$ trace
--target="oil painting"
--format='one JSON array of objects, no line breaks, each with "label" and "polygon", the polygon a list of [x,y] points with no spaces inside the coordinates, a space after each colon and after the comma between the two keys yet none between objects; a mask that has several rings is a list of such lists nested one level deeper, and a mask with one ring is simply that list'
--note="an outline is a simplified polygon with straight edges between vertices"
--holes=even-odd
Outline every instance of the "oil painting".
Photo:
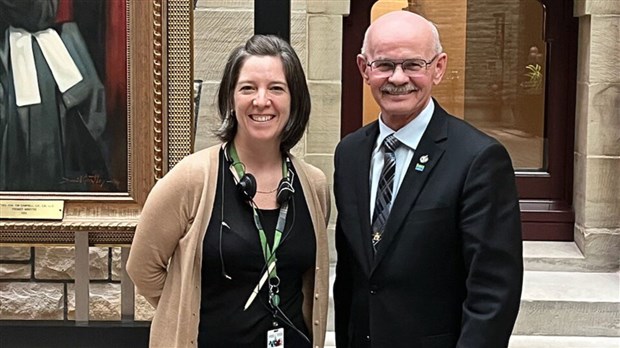
[{"label": "oil painting", "polygon": [[51,192],[127,192],[127,43],[126,0],[0,0],[0,191]]}]

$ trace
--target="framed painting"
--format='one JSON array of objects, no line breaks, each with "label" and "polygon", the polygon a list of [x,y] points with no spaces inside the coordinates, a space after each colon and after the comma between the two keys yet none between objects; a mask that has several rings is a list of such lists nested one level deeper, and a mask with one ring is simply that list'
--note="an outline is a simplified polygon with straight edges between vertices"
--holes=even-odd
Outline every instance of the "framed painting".
[{"label": "framed painting", "polygon": [[39,244],[74,244],[75,232],[88,231],[89,244],[130,244],[142,205],[154,183],[182,158],[192,152],[193,116],[192,18],[193,0],[54,0],[42,1],[20,0],[0,0],[0,243]]}]

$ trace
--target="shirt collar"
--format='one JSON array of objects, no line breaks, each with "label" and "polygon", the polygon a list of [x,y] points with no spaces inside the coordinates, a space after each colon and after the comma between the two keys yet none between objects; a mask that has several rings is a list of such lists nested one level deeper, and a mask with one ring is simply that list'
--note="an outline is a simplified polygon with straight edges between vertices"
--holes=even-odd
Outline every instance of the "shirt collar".
[{"label": "shirt collar", "polygon": [[431,99],[427,105],[420,114],[403,127],[396,132],[386,125],[379,116],[379,128],[380,132],[377,141],[376,145],[379,146],[387,136],[393,133],[400,142],[413,150],[416,149],[432,117],[435,108],[434,101]]}]

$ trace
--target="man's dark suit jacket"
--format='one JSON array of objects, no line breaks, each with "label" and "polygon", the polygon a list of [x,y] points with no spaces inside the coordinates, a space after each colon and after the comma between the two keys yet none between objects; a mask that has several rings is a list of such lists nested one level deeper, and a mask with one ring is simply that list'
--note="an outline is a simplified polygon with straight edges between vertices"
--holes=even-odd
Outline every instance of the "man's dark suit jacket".
[{"label": "man's dark suit jacket", "polygon": [[[435,101],[435,111],[414,155],[395,199],[382,239],[374,256],[371,245],[369,174],[372,152],[379,132],[378,122],[373,123],[345,137],[336,149],[334,187],[338,215],[336,231],[336,245],[338,256],[334,289],[336,347],[495,348],[506,347],[518,312],[523,276],[520,215],[513,168],[508,153],[500,143],[461,120],[448,114]],[[417,163],[424,166],[423,170],[415,169]],[[428,162],[420,161],[422,156],[428,156]]]}]

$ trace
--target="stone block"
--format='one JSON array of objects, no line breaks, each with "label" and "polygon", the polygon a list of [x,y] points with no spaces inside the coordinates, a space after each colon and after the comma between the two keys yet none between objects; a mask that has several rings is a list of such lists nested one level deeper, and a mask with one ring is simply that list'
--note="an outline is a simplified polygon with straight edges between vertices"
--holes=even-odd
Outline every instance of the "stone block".
[{"label": "stone block", "polygon": [[[120,320],[121,316],[120,307],[121,299],[120,284],[116,283],[89,283],[89,320]],[[67,284],[67,320],[75,320],[75,290],[73,284]]]},{"label": "stone block", "polygon": [[[523,301],[513,333],[519,335],[553,335],[566,336],[570,335],[577,336],[610,336],[617,333],[618,328],[613,325],[613,321],[618,322],[619,318],[616,304],[612,303],[597,303],[577,302],[579,303],[547,301],[542,302],[528,301]],[[601,325],[601,321],[605,322],[604,326]]]},{"label": "stone block", "polygon": [[587,83],[589,82],[591,50],[591,16],[584,16],[579,18],[578,38],[579,46],[578,44],[577,67],[577,83]]},{"label": "stone block", "polygon": [[254,10],[254,0],[198,0],[196,4],[196,9],[200,10],[203,9],[247,9]]},{"label": "stone block", "polygon": [[[587,126],[587,154],[601,156],[614,156],[620,160],[620,83],[609,84],[606,83],[602,84],[592,84],[588,86]],[[615,68],[620,69],[620,64]],[[620,169],[620,163],[617,168]],[[583,116],[579,115],[578,119]]]},{"label": "stone block", "polygon": [[[254,0],[198,0],[196,4],[196,10],[215,9],[221,10],[230,9],[239,9],[254,10]],[[306,0],[291,0],[291,11],[306,11]],[[312,2],[313,0],[309,0]]]},{"label": "stone block", "polygon": [[538,272],[526,271],[524,275],[524,283],[520,310],[513,333],[517,335],[600,336],[618,336],[618,323],[620,323],[620,313],[617,309],[620,302],[618,291],[620,279],[617,273],[569,272]]},{"label": "stone block", "polygon": [[[337,258],[337,254],[335,246],[335,226],[336,228],[335,221],[336,218],[335,203],[332,197],[332,206],[331,211],[330,222],[327,229],[328,239],[329,252],[330,268],[336,264]],[[332,218],[335,222],[331,222]]]},{"label": "stone block", "polygon": [[348,15],[350,12],[350,2],[355,0],[308,0],[307,9],[308,13],[327,14],[331,14]]},{"label": "stone block", "polygon": [[305,70],[307,76],[308,67],[307,69],[308,63],[308,48],[307,41],[308,33],[307,18],[306,13],[298,13],[296,12],[291,14],[290,43],[293,48],[298,56],[302,65]]},{"label": "stone block", "polygon": [[620,228],[611,229],[587,228],[576,224],[574,235],[576,244],[583,253],[585,257],[586,263],[591,269],[602,271],[614,272],[620,270]]},{"label": "stone block", "polygon": [[[291,11],[294,12],[304,12],[304,14],[307,10],[307,4],[308,0],[292,0],[291,3]],[[312,2],[312,0],[309,1]]]},{"label": "stone block", "polygon": [[306,162],[315,166],[323,171],[326,176],[330,191],[333,191],[332,187],[333,179],[334,168],[333,163],[333,154],[308,154],[304,157]]},{"label": "stone block", "polygon": [[576,272],[587,272],[591,271],[598,272],[606,272],[615,271],[613,257],[609,258],[605,263],[597,261],[586,257],[580,248],[584,244],[577,236],[574,242],[542,241],[523,241],[523,255],[524,267],[526,271]]},{"label": "stone block", "polygon": [[584,228],[620,228],[620,223],[620,184],[620,158],[606,157],[587,157],[585,165],[585,214],[583,224]]},{"label": "stone block", "polygon": [[0,247],[0,260],[5,261],[23,261],[30,260],[31,254],[31,247]]},{"label": "stone block", "polygon": [[312,98],[312,111],[308,127],[307,144],[307,150],[308,154],[333,154],[336,146],[340,139],[340,107],[341,87],[340,83],[330,83],[311,81],[309,87]]},{"label": "stone block", "polygon": [[200,104],[198,118],[196,126],[195,151],[201,150],[218,143],[219,141],[212,133],[221,125],[217,109],[217,91],[219,86],[219,82],[216,83],[210,82],[208,83],[204,83],[201,92]]},{"label": "stone block", "polygon": [[20,279],[27,280],[31,278],[31,269],[32,269],[30,264],[18,264],[9,263],[5,264],[0,264],[0,279]]},{"label": "stone block", "polygon": [[616,14],[620,14],[620,2],[615,0],[575,0],[574,7],[574,15],[577,17],[593,14],[604,15]]},{"label": "stone block", "polygon": [[342,45],[342,17],[338,15],[312,15],[308,17],[308,50],[309,54],[308,61],[308,80],[331,80],[340,81],[341,77]]},{"label": "stone block", "polygon": [[576,89],[575,124],[575,152],[583,155],[587,154],[588,138],[588,125],[589,93],[590,89],[587,83],[581,82],[577,82]]},{"label": "stone block", "polygon": [[155,309],[145,300],[143,296],[139,295],[135,295],[135,320],[148,321],[152,320],[155,313]]},{"label": "stone block", "polygon": [[244,11],[240,10],[230,11],[221,11],[205,10],[205,11],[194,11],[194,79],[199,79],[208,82],[218,82],[221,80],[224,67],[230,52],[235,48],[245,43],[253,34],[254,29],[253,27],[254,17],[253,10]]},{"label": "stone block", "polygon": [[602,337],[580,336],[542,336],[538,335],[526,336],[514,335],[511,336],[508,348],[616,348],[620,347],[620,338],[616,337]]},{"label": "stone block", "polygon": [[64,311],[64,285],[56,283],[0,283],[0,320],[62,320]]},{"label": "stone block", "polygon": [[620,66],[620,16],[591,16],[590,47],[590,62],[589,83],[620,83],[620,74],[618,73]]},{"label": "stone block", "polygon": [[290,151],[291,154],[299,159],[304,159],[307,151],[306,152],[307,144],[307,130],[303,135],[301,139],[299,141]]},{"label": "stone block", "polygon": [[585,217],[586,181],[586,172],[587,166],[586,155],[578,152],[575,152],[573,156],[574,167],[573,190],[573,202],[575,213],[575,224],[585,225]]},{"label": "stone block", "polygon": [[111,269],[111,279],[115,281],[120,281],[122,269],[121,260],[121,248],[119,247],[118,247],[111,248],[112,257],[111,260],[112,264]]},{"label": "stone block", "polygon": [[[36,279],[73,279],[75,272],[75,253],[73,247],[37,247],[35,250],[35,261],[34,263]],[[91,247],[89,250],[89,266],[90,279],[108,279],[108,248]]]}]

